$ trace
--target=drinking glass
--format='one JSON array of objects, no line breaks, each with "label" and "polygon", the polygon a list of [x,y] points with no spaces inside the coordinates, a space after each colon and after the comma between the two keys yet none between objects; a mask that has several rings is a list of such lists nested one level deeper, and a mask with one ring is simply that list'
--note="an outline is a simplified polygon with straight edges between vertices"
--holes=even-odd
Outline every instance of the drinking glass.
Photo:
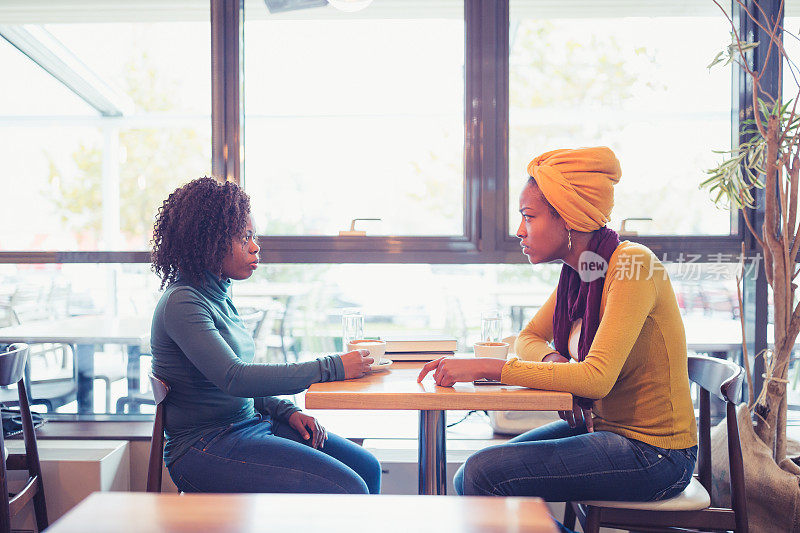
[{"label": "drinking glass", "polygon": [[356,308],[343,309],[342,318],[342,333],[343,351],[347,351],[347,346],[350,341],[359,339],[363,339],[364,331],[364,317],[362,311]]},{"label": "drinking glass", "polygon": [[481,313],[481,342],[500,342],[502,337],[502,313],[498,310],[491,310]]}]

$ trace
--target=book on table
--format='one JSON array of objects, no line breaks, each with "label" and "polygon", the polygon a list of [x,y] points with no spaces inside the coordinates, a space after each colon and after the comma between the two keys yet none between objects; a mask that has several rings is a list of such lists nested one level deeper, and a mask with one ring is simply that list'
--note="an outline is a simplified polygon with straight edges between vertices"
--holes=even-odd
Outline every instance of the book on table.
[{"label": "book on table", "polygon": [[457,350],[457,340],[453,337],[444,335],[430,334],[420,334],[402,335],[391,334],[381,338],[386,342],[386,354],[415,353],[434,354],[432,353],[446,352],[441,355],[447,355],[447,351],[451,354]]},{"label": "book on table", "polygon": [[404,352],[386,353],[384,357],[392,360],[393,361],[431,361],[442,357],[453,356],[455,352],[449,351],[438,351],[436,352],[422,351],[420,352]]}]

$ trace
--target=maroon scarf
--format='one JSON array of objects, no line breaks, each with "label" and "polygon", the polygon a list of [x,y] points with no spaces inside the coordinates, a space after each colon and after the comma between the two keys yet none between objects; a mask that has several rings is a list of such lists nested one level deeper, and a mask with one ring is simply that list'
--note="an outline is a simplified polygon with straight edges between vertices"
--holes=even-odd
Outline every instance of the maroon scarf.
[{"label": "maroon scarf", "polygon": [[[583,361],[588,353],[600,323],[600,305],[605,279],[605,275],[591,282],[582,281],[580,274],[568,265],[563,264],[557,290],[557,296],[553,319],[554,347],[564,358],[570,359],[568,343],[573,322],[580,318],[582,323],[578,349],[578,361]],[[605,260],[607,265],[620,242],[619,235],[608,227],[595,231],[586,250],[596,253]],[[575,397],[578,404],[586,409],[591,408],[593,401],[585,398]]]}]

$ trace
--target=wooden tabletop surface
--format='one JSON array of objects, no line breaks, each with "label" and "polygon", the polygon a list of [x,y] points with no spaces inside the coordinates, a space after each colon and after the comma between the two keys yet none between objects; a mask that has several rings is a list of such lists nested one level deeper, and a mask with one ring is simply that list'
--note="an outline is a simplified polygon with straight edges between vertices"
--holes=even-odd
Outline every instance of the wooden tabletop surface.
[{"label": "wooden tabletop surface", "polygon": [[330,533],[352,533],[356,532],[393,533],[423,532],[438,533],[497,533],[504,532],[555,533],[557,529],[543,501],[537,498],[505,498],[483,497],[259,494],[168,494],[103,492],[94,493],[47,529],[48,533],[88,533],[113,531],[119,533],[192,533],[200,531],[207,533],[250,533],[268,531],[275,533],[321,532]]},{"label": "wooden tabletop surface", "polygon": [[470,383],[458,383],[453,387],[440,387],[435,384],[430,373],[421,383],[417,383],[417,377],[424,362],[395,362],[392,367],[384,371],[375,372],[358,379],[312,384],[305,396],[305,407],[311,409],[365,409],[388,410],[469,410],[474,409],[497,410],[543,410],[552,411],[572,408],[572,395],[568,393],[537,390],[506,385],[474,385]]}]

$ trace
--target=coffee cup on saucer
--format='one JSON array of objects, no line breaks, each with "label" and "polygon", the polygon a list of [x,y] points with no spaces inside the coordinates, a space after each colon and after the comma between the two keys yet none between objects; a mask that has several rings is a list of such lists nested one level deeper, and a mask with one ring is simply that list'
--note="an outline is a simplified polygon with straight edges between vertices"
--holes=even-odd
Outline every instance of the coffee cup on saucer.
[{"label": "coffee cup on saucer", "polygon": [[485,357],[502,359],[506,359],[509,349],[509,344],[505,342],[495,342],[483,341],[474,344],[473,348],[476,357]]},{"label": "coffee cup on saucer", "polygon": [[373,367],[383,364],[383,358],[386,348],[386,342],[381,340],[369,339],[358,339],[347,342],[347,347],[349,351],[358,350],[368,350],[370,355],[374,360]]}]

